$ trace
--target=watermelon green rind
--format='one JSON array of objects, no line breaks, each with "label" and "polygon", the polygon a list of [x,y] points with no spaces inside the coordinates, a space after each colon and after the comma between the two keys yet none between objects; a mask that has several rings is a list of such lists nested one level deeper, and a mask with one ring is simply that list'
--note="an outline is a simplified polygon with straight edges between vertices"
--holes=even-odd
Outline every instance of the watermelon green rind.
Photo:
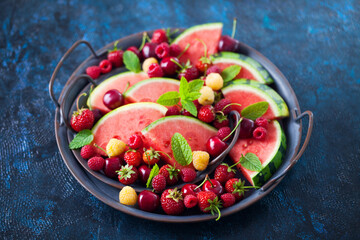
[{"label": "watermelon green rind", "polygon": [[252,73],[255,77],[257,81],[266,84],[270,84],[274,82],[270,75],[264,67],[258,62],[252,58],[244,55],[231,52],[222,52],[212,56],[212,58],[213,64],[220,63],[231,63],[239,65],[244,67]]},{"label": "watermelon green rind", "polygon": [[139,82],[130,87],[124,94],[124,97],[128,97],[132,95],[136,90],[144,86],[145,85],[149,84],[152,82],[170,82],[176,85],[180,86],[180,81],[175,79],[169,78],[151,78]]},{"label": "watermelon green rind", "polygon": [[173,43],[177,43],[184,38],[185,38],[190,35],[200,30],[215,29],[222,28],[223,26],[224,25],[220,22],[218,23],[210,23],[198,25],[191,27],[187,29],[177,37],[174,39]]},{"label": "watermelon green rind", "polygon": [[274,120],[274,125],[275,123],[278,133],[278,141],[275,147],[273,152],[263,164],[262,163],[263,169],[259,172],[255,172],[251,175],[252,183],[255,186],[261,187],[277,170],[280,166],[285,155],[287,146],[286,143],[286,138],[285,134],[278,121]]},{"label": "watermelon green rind", "polygon": [[247,91],[251,91],[256,93],[260,95],[266,99],[266,100],[272,108],[276,117],[279,118],[284,117],[288,117],[289,115],[289,111],[287,105],[280,95],[270,87],[266,85],[253,80],[242,79],[238,79],[233,81],[229,83],[229,85],[222,89],[222,92],[225,97],[227,93],[228,93],[237,89],[242,90],[246,89]]}]

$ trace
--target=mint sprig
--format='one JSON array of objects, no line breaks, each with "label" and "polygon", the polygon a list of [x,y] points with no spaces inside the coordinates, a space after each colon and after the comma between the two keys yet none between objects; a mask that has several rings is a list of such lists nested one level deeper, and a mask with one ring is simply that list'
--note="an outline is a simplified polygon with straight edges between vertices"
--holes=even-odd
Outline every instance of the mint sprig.
[{"label": "mint sprig", "polygon": [[223,70],[220,75],[222,76],[224,83],[226,83],[232,80],[238,75],[241,70],[241,66],[237,65],[231,65]]},{"label": "mint sprig", "polygon": [[149,173],[149,177],[146,184],[146,187],[149,188],[152,182],[152,180],[157,174],[158,176],[159,170],[159,168],[157,164],[155,164],[151,170],[150,175]]},{"label": "mint sprig", "polygon": [[261,171],[262,169],[262,165],[258,157],[253,153],[250,152],[245,155],[245,157],[242,153],[240,160],[240,164],[245,168],[251,171]]},{"label": "mint sprig", "polygon": [[93,141],[94,137],[91,131],[92,130],[86,129],[81,131],[80,131],[70,143],[69,146],[70,149],[77,149],[89,144]]},{"label": "mint sprig", "polygon": [[140,61],[136,54],[131,51],[125,51],[123,55],[123,61],[126,68],[131,71],[137,73],[141,71]]},{"label": "mint sprig", "polygon": [[171,147],[175,159],[180,165],[185,166],[189,165],[192,161],[192,152],[191,148],[184,137],[179,133],[175,133],[172,137],[171,142]]},{"label": "mint sprig", "polygon": [[165,106],[172,106],[178,104],[180,100],[180,94],[178,92],[174,91],[170,91],[165,93],[158,98],[157,103],[158,103]]},{"label": "mint sprig", "polygon": [[241,116],[248,119],[255,120],[265,114],[268,109],[269,105],[268,102],[262,101],[264,102],[258,102],[248,106],[241,111]]}]

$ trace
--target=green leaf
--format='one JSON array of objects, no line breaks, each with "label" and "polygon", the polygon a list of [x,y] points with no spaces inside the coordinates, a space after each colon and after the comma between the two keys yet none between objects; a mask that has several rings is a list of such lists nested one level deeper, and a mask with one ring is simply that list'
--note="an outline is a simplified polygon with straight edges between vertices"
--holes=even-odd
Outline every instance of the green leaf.
[{"label": "green leaf", "polygon": [[92,142],[94,137],[91,131],[92,130],[86,129],[81,131],[80,131],[70,143],[69,146],[70,149],[77,149],[89,144]]},{"label": "green leaf", "polygon": [[189,93],[195,92],[199,92],[203,85],[204,85],[204,81],[202,80],[194,80],[190,82],[189,83],[188,85],[189,89]]},{"label": "green leaf", "polygon": [[193,101],[197,99],[201,96],[201,93],[197,92],[190,92],[186,97],[187,100]]},{"label": "green leaf", "polygon": [[180,96],[178,92],[174,91],[170,91],[163,94],[158,98],[157,103],[158,103],[165,106],[172,106],[177,104],[180,100]]},{"label": "green leaf", "polygon": [[269,106],[268,102],[262,101],[264,102],[258,102],[248,106],[241,111],[241,115],[243,118],[247,118],[253,120],[255,120],[260,117],[267,111]]},{"label": "green leaf", "polygon": [[128,70],[132,71],[133,72],[137,73],[141,71],[141,68],[140,61],[136,54],[131,51],[125,51],[123,55],[123,60],[124,64]]},{"label": "green leaf", "polygon": [[180,165],[185,166],[189,165],[192,161],[192,151],[189,145],[184,137],[179,133],[175,133],[172,137],[171,142],[171,147],[175,159]]},{"label": "green leaf", "polygon": [[197,117],[197,109],[195,105],[192,101],[185,99],[181,99],[181,103],[183,108],[184,108],[188,111],[194,116]]},{"label": "green leaf", "polygon": [[261,171],[262,169],[262,165],[258,157],[253,153],[249,152],[244,156],[242,155],[240,159],[240,164],[245,168],[251,171]]},{"label": "green leaf", "polygon": [[241,66],[237,65],[232,65],[224,69],[221,73],[221,75],[223,79],[224,83],[228,82],[234,79],[239,73],[241,69]]},{"label": "green leaf", "polygon": [[148,189],[151,186],[152,180],[157,174],[158,176],[159,170],[159,168],[157,164],[155,164],[152,169],[149,175],[149,177],[147,181],[146,186]]},{"label": "green leaf", "polygon": [[183,76],[180,81],[179,93],[181,98],[184,99],[182,98],[186,98],[186,97],[189,92],[189,84],[185,78]]}]

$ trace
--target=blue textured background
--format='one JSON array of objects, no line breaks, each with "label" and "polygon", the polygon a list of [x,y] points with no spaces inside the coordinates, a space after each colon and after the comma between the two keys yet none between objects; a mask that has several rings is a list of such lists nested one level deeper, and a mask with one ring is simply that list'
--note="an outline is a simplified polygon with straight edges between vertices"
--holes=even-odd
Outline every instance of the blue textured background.
[{"label": "blue textured background", "polygon": [[[257,1],[217,1],[210,4],[205,1],[171,1],[167,3],[153,0],[141,1],[42,1],[9,1],[0,1],[0,132],[0,177],[0,238],[14,239],[27,238],[135,239],[174,238],[183,239],[197,236],[201,239],[217,239],[222,237],[230,239],[353,239],[359,237],[360,197],[360,140],[360,1],[354,1]],[[51,74],[62,55],[77,39],[87,39],[98,49],[107,43],[132,33],[164,27],[186,27],[206,22],[223,21],[225,34],[231,34],[232,17],[238,17],[237,38],[257,49],[275,63],[290,81],[298,97],[302,110],[311,109],[315,115],[315,127],[309,147],[297,165],[277,188],[262,200],[243,211],[216,222],[178,225],[152,222],[135,218],[114,210],[99,201],[80,186],[67,169],[57,149],[54,133],[54,106],[48,95],[47,86]],[[66,80],[78,64],[90,54],[82,48],[72,55],[60,72],[55,88],[58,95]]]}]

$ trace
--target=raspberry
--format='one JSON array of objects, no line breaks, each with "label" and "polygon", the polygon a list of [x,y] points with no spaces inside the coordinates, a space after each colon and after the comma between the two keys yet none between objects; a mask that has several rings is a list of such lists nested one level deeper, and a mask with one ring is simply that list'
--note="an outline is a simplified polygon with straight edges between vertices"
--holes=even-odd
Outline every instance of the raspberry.
[{"label": "raspberry", "polygon": [[149,58],[145,59],[142,65],[143,71],[147,73],[151,64],[156,63],[154,64],[158,64],[158,62],[156,58],[150,57],[152,58]]},{"label": "raspberry", "polygon": [[159,64],[155,63],[154,63],[150,64],[150,65],[147,73],[150,78],[159,77],[163,77],[164,75],[164,74]]},{"label": "raspberry", "polygon": [[267,134],[267,130],[265,128],[261,127],[257,127],[253,132],[253,137],[258,140],[263,140],[265,139]]},{"label": "raspberry", "polygon": [[94,110],[90,110],[93,112],[94,118],[94,122],[96,122],[101,118],[103,114],[102,114],[101,110],[97,109],[92,109]]},{"label": "raspberry", "polygon": [[218,66],[214,65],[210,67],[209,67],[206,72],[206,75],[209,75],[211,73],[219,73],[220,75],[221,71],[221,70]]},{"label": "raspberry", "polygon": [[[230,104],[231,104],[231,101],[229,99],[223,98],[225,99],[222,99],[218,102],[215,104],[214,109],[215,107],[215,112],[222,112],[225,114],[223,115],[228,115],[232,109],[231,106],[225,107]],[[226,107],[225,109],[223,108]]]},{"label": "raspberry", "polygon": [[177,57],[179,56],[182,51],[182,50],[178,44],[171,44],[170,47],[170,56]]},{"label": "raspberry", "polygon": [[215,120],[215,115],[214,108],[210,105],[206,105],[201,107],[199,112],[198,115],[198,119],[204,122],[209,123]]},{"label": "raspberry", "polygon": [[159,30],[155,30],[152,36],[151,42],[155,43],[160,44],[164,42],[168,42],[168,39],[166,33],[163,29],[157,29]]},{"label": "raspberry", "polygon": [[207,167],[209,162],[210,156],[207,152],[203,151],[193,151],[193,165],[196,170],[201,171],[205,170]]},{"label": "raspberry", "polygon": [[179,73],[178,77],[180,80],[183,76],[187,81],[189,81],[199,78],[200,74],[199,70],[196,67],[192,66],[190,67],[185,68]]},{"label": "raspberry", "polygon": [[167,111],[165,116],[167,116],[180,115],[180,112],[177,106],[171,106],[173,107],[169,107]]},{"label": "raspberry", "polygon": [[106,147],[106,151],[109,156],[110,157],[119,156],[124,152],[126,148],[126,144],[122,141],[118,139],[114,138],[111,138]]},{"label": "raspberry", "polygon": [[129,147],[133,149],[137,149],[141,148],[143,144],[142,137],[138,134],[134,134],[130,136],[127,143]]},{"label": "raspberry", "polygon": [[121,204],[128,205],[135,205],[137,203],[137,199],[138,199],[136,191],[131,187],[130,186],[126,186],[120,191],[119,196],[119,200]]},{"label": "raspberry", "polygon": [[192,115],[188,110],[184,109],[181,111],[181,115],[186,116],[192,116]]},{"label": "raspberry", "polygon": [[87,129],[91,129],[94,123],[94,117],[93,113],[89,109],[85,109],[83,108],[73,113],[72,117],[70,121],[71,126],[75,131],[79,132],[82,130]]},{"label": "raspberry", "polygon": [[135,167],[138,167],[141,163],[141,156],[140,152],[139,152],[135,150],[128,150],[124,155],[124,159],[126,163]]},{"label": "raspberry", "polygon": [[213,123],[214,127],[218,129],[222,128],[223,127],[228,127],[229,125],[229,121],[227,117],[228,116],[226,116],[219,114],[220,115],[216,115],[215,121]]},{"label": "raspberry", "polygon": [[190,168],[184,168],[180,170],[180,175],[182,179],[183,182],[192,182],[196,177],[196,173],[194,169]]},{"label": "raspberry", "polygon": [[88,160],[88,165],[91,170],[95,171],[99,171],[104,168],[105,161],[102,157],[93,157]]},{"label": "raspberry", "polygon": [[95,148],[93,146],[89,145],[86,145],[82,147],[81,150],[80,154],[82,158],[87,159],[89,159],[97,155]]},{"label": "raspberry", "polygon": [[86,74],[90,76],[92,79],[96,79],[100,76],[101,72],[101,68],[97,66],[91,66],[87,68],[86,69]]},{"label": "raspberry", "polygon": [[105,59],[106,60],[102,60],[99,65],[99,66],[101,69],[101,73],[105,74],[110,72],[112,69],[112,64],[109,60]]},{"label": "raspberry", "polygon": [[163,175],[159,174],[155,176],[152,180],[152,187],[153,187],[155,191],[160,192],[161,192],[165,189],[166,185],[166,179]]},{"label": "raspberry", "polygon": [[214,100],[215,100],[215,96],[214,92],[211,88],[207,86],[203,86],[200,90],[201,95],[198,100],[201,105],[209,105],[213,104]]},{"label": "raspberry", "polygon": [[258,127],[262,127],[266,129],[268,125],[268,121],[267,119],[263,117],[260,117],[255,120],[255,125]]},{"label": "raspberry", "polygon": [[161,59],[167,57],[171,56],[170,55],[170,49],[168,43],[164,42],[160,44],[156,47],[155,52],[157,56]]},{"label": "raspberry", "polygon": [[123,53],[125,53],[121,50],[115,50],[110,52],[109,52],[107,56],[107,59],[112,63],[113,67],[121,67],[123,64]]},{"label": "raspberry", "polygon": [[231,129],[228,127],[223,127],[219,129],[217,133],[217,136],[221,139],[223,139],[231,133]]},{"label": "raspberry", "polygon": [[196,196],[192,195],[186,195],[184,199],[184,204],[186,208],[191,208],[195,207],[198,203],[198,200]]},{"label": "raspberry", "polygon": [[216,90],[220,90],[223,86],[223,79],[219,73],[210,73],[206,78],[206,86],[208,86],[212,89],[216,91]]},{"label": "raspberry", "polygon": [[161,167],[159,171],[159,174],[163,175],[166,179],[166,182],[168,186],[173,185],[177,183],[178,182],[179,174],[180,170],[173,166],[169,165],[165,165]]},{"label": "raspberry", "polygon": [[222,194],[221,197],[220,197],[223,204],[223,207],[226,208],[231,206],[234,205],[235,201],[236,200],[234,195],[230,193],[224,193],[226,194]]}]

